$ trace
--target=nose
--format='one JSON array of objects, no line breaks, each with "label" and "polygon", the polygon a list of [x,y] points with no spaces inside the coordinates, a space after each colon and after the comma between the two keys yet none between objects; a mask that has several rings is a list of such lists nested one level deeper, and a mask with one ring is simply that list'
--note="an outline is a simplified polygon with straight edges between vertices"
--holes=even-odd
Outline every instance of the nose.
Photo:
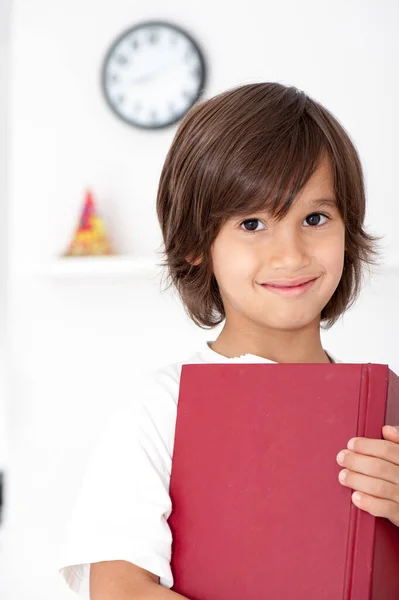
[{"label": "nose", "polygon": [[269,264],[272,269],[293,273],[309,266],[311,260],[304,241],[301,237],[300,233],[282,228],[271,237],[269,248]]}]

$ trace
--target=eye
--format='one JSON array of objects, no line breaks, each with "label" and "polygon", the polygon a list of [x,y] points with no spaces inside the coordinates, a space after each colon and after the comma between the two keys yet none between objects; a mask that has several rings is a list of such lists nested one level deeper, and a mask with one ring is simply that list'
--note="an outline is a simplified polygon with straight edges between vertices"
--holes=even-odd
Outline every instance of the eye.
[{"label": "eye", "polygon": [[[240,227],[246,231],[251,232],[261,231],[261,230],[265,229],[265,227],[263,223],[258,219],[252,218],[254,219],[248,219],[244,221],[240,224]],[[260,228],[258,227],[261,226]]]},{"label": "eye", "polygon": [[[329,217],[321,213],[313,213],[309,215],[308,215],[305,220],[306,226],[309,226],[315,228],[325,224],[329,218]],[[326,219],[323,222],[322,219]]]}]

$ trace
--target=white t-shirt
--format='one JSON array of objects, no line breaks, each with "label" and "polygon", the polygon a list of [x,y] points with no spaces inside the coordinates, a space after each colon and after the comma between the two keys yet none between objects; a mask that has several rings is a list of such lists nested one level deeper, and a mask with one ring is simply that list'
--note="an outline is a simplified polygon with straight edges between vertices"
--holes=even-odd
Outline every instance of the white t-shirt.
[{"label": "white t-shirt", "polygon": [[181,368],[183,364],[214,363],[273,363],[256,355],[247,354],[236,358],[227,358],[213,351],[208,343],[203,349],[186,361],[169,365],[144,376],[137,390],[137,396],[129,406],[117,412],[107,428],[90,460],[84,482],[69,528],[60,568],[60,572],[70,588],[88,600],[90,563],[103,561],[122,560],[130,562],[159,576],[161,585],[173,587],[173,579],[170,566],[172,537],[167,521],[171,513],[169,490]]}]

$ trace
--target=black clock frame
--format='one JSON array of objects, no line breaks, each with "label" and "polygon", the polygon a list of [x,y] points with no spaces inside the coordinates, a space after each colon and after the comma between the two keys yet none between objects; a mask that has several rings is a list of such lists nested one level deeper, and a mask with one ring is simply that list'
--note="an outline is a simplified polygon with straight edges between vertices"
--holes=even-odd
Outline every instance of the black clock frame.
[{"label": "black clock frame", "polygon": [[[203,52],[199,45],[187,31],[179,26],[166,21],[149,20],[140,22],[133,26],[124,30],[114,41],[109,48],[104,58],[101,73],[101,87],[104,98],[108,106],[115,115],[121,120],[133,127],[146,130],[156,130],[165,129],[171,127],[180,121],[188,111],[198,100],[203,94],[207,78],[207,73],[206,64]],[[188,39],[195,49],[199,58],[201,70],[200,86],[188,109],[165,123],[157,125],[145,125],[126,118],[116,110],[107,93],[106,80],[106,71],[109,60],[115,49],[124,38],[135,31],[144,27],[156,27],[163,26],[175,31]]]}]

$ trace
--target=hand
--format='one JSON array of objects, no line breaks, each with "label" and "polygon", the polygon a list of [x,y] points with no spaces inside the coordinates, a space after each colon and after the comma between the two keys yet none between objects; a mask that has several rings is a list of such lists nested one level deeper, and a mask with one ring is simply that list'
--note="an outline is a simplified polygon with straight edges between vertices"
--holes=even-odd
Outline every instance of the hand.
[{"label": "hand", "polygon": [[399,427],[383,426],[382,431],[383,439],[353,438],[348,442],[347,449],[340,452],[337,456],[337,463],[345,468],[339,474],[339,480],[341,484],[354,490],[352,501],[357,507],[368,512],[374,516],[387,518],[395,525],[399,527]]}]

